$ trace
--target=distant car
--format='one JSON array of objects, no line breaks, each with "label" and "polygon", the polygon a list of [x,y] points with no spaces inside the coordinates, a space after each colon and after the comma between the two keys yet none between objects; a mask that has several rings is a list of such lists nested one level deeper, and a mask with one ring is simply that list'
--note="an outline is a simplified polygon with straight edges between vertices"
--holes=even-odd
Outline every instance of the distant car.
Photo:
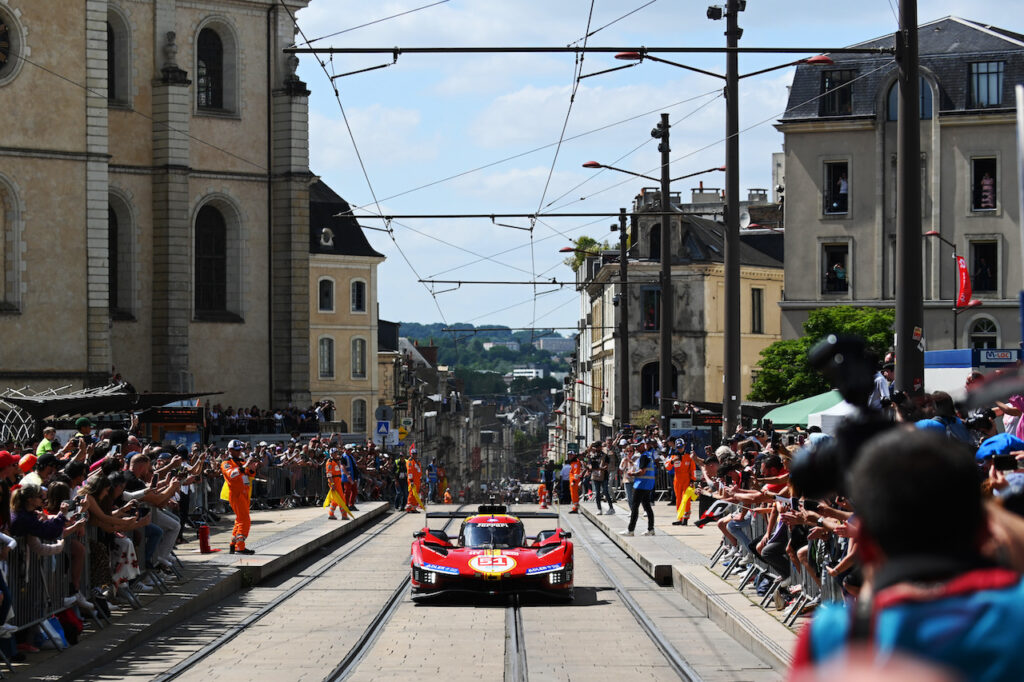
[{"label": "distant car", "polygon": [[[541,531],[534,537],[527,537],[522,518],[557,518],[557,514],[536,512],[509,513],[504,505],[481,505],[477,512],[464,519],[456,539],[450,539],[443,530],[425,528],[415,533],[411,551],[412,590],[414,598],[452,592],[464,592],[493,595],[514,594],[531,592],[547,594],[565,600],[573,600],[573,567],[574,551],[570,533],[558,528]],[[451,518],[463,515],[459,512],[428,513],[428,518]]]}]

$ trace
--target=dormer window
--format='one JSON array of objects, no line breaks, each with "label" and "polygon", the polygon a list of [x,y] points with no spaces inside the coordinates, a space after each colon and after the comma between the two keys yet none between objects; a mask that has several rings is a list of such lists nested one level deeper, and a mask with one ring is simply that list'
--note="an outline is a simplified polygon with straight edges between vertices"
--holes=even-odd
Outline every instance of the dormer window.
[{"label": "dormer window", "polygon": [[825,71],[822,78],[822,83],[820,112],[822,116],[836,116],[852,114],[852,90],[851,83],[856,75],[852,69],[837,70]]},{"label": "dormer window", "polygon": [[1004,73],[1004,62],[976,62],[970,64],[970,108],[981,108],[998,107],[1002,106],[1003,77]]}]

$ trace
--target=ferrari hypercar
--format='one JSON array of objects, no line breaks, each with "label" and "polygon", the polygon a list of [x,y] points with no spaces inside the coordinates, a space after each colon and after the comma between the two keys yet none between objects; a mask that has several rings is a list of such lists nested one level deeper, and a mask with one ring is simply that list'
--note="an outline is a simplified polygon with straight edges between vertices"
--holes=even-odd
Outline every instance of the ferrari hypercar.
[{"label": "ferrari hypercar", "polygon": [[[465,592],[494,595],[538,592],[569,600],[573,599],[573,546],[570,533],[557,528],[539,532],[533,537],[527,537],[522,518],[558,518],[557,514],[537,512],[510,513],[504,505],[482,505],[462,521],[457,538],[451,538],[442,530],[426,527],[415,533],[411,551],[411,581],[414,598],[452,592]],[[465,512],[431,512],[427,518],[455,518],[464,516]]]}]

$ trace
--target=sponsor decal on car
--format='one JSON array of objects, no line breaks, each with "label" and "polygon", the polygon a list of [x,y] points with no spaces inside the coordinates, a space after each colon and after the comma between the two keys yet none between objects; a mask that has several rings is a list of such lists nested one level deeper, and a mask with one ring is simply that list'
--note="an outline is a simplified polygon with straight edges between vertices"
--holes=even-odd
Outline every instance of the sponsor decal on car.
[{"label": "sponsor decal on car", "polygon": [[526,571],[526,575],[533,575],[546,573],[564,569],[564,564],[555,564],[551,565],[531,568]]},{"label": "sponsor decal on car", "polygon": [[470,568],[481,573],[495,575],[499,575],[510,571],[514,569],[516,565],[515,559],[505,555],[497,554],[495,555],[480,555],[472,557],[468,563]]},{"label": "sponsor decal on car", "polygon": [[458,575],[459,573],[458,569],[451,567],[429,563],[423,563],[421,568],[441,573],[453,575]]}]

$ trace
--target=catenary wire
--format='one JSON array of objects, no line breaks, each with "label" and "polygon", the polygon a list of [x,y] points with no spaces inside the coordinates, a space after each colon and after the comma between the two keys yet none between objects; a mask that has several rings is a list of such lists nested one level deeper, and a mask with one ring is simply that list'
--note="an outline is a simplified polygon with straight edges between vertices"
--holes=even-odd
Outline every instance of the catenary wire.
[{"label": "catenary wire", "polygon": [[355,30],[377,24],[392,19],[397,18],[422,10],[426,9],[449,2],[451,0],[438,0],[438,1],[384,17],[342,30],[306,41],[305,38],[303,44],[308,46],[318,41],[344,34]]},{"label": "catenary wire", "polygon": [[[334,94],[337,104],[342,115],[345,127],[366,183],[374,202],[378,215],[384,215],[377,197],[350,124],[336,84],[324,61],[320,57],[316,56],[317,61],[324,72]],[[396,238],[394,230],[390,224],[386,224],[390,238],[404,261],[418,280],[422,279]],[[280,0],[280,4],[285,10],[302,39],[308,41],[304,32],[293,14],[284,1]],[[436,296],[424,282],[423,287],[431,297],[443,321],[447,324],[447,320]]]},{"label": "catenary wire", "polygon": [[[649,1],[625,14],[593,30],[588,32],[585,38],[591,37],[601,31],[619,22],[655,3],[658,0],[649,0]],[[573,41],[573,44],[580,42],[583,38]]]}]

